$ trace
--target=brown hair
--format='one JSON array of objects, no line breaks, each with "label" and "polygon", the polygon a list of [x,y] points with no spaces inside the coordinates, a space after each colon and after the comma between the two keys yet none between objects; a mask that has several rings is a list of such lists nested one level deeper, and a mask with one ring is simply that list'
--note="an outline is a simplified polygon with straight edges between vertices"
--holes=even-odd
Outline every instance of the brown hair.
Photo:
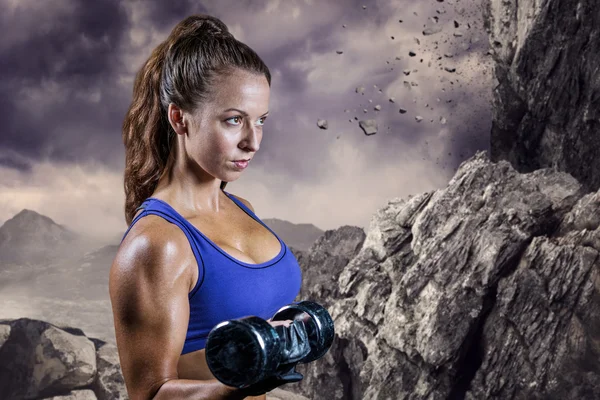
[{"label": "brown hair", "polygon": [[[173,158],[170,151],[176,136],[169,122],[167,115],[168,105],[172,102],[185,111],[191,112],[206,101],[213,93],[215,77],[230,72],[235,68],[258,74],[264,74],[270,87],[271,77],[269,69],[261,59],[250,47],[234,38],[224,23],[218,18],[203,14],[196,14],[186,18],[175,26],[167,39],[155,48],[149,58],[138,72],[134,83],[132,101],[124,120],[122,131],[125,153],[124,187],[125,193],[125,217],[127,225],[131,223],[137,207],[153,193],[159,180],[172,166]],[[221,182],[221,189],[225,188],[227,182]]]}]

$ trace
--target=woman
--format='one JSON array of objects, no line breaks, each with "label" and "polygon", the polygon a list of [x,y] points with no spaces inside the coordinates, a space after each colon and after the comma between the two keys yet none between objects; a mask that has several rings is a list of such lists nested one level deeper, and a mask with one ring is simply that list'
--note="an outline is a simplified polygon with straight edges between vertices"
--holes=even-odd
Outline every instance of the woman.
[{"label": "woman", "polygon": [[[193,15],[178,23],[165,42],[158,46],[136,76],[132,101],[123,125],[123,137],[126,150],[126,164],[124,177],[126,222],[129,226],[110,271],[109,287],[122,372],[131,399],[266,399],[266,395],[245,398],[243,392],[216,381],[207,366],[204,348],[208,333],[218,322],[254,315],[268,320],[279,308],[294,301],[300,290],[301,275],[298,263],[286,244],[258,218],[249,202],[224,191],[226,183],[237,180],[259,149],[268,108],[271,76],[269,70],[255,52],[232,36],[223,21],[207,15]],[[272,322],[273,326],[290,322]]]}]

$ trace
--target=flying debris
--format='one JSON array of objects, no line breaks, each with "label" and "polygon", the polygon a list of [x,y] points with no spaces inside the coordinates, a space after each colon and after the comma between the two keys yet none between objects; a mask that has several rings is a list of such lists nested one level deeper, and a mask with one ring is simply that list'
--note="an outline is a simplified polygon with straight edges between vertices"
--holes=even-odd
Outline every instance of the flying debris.
[{"label": "flying debris", "polygon": [[416,53],[412,52],[414,51],[409,51],[409,56],[413,57],[416,56]]},{"label": "flying debris", "polygon": [[389,102],[394,103],[395,98],[394,97],[390,97],[392,98],[389,98]]},{"label": "flying debris", "polygon": [[367,113],[369,111],[367,109],[363,109],[364,113]]},{"label": "flying debris", "polygon": [[343,51],[339,50],[337,50],[336,53],[339,54],[343,54]]},{"label": "flying debris", "polygon": [[404,69],[403,71],[404,75],[408,76],[410,73],[411,72],[410,69]]},{"label": "flying debris", "polygon": [[344,28],[346,28],[346,25],[344,24],[341,26]]},{"label": "flying debris", "polygon": [[372,119],[368,119],[370,120],[363,120],[359,121],[359,125],[365,134],[366,135],[372,135],[377,133],[377,124],[376,120]]},{"label": "flying debris", "polygon": [[423,119],[424,118],[420,116],[416,116],[415,119],[417,122],[421,122]]},{"label": "flying debris", "polygon": [[444,70],[448,72],[452,73],[456,71],[456,69],[452,67],[444,67]]},{"label": "flying debris", "polygon": [[324,129],[324,130],[328,129],[328,124],[327,120],[319,119],[318,118],[317,125],[320,129]]},{"label": "flying debris", "polygon": [[380,111],[381,110],[381,106],[379,105],[377,105],[373,108],[377,111]]},{"label": "flying debris", "polygon": [[364,95],[365,88],[363,87],[357,87],[356,89],[356,93],[360,93],[360,94]]},{"label": "flying debris", "polygon": [[400,114],[404,114],[408,111],[406,109],[402,108],[400,108],[399,111]]},{"label": "flying debris", "polygon": [[447,121],[445,117],[440,117],[440,123],[442,124],[446,124]]},{"label": "flying debris", "polygon": [[427,28],[421,33],[425,36],[428,36],[436,34],[441,32],[442,30],[442,26],[438,25],[436,26],[428,28]]}]

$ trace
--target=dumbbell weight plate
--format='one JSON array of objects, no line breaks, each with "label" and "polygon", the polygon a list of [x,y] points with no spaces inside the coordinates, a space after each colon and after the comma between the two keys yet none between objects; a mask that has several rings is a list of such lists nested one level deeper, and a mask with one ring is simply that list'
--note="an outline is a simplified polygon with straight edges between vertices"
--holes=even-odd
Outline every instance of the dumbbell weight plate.
[{"label": "dumbbell weight plate", "polygon": [[241,388],[251,385],[262,380],[273,373],[279,364],[280,350],[281,345],[276,330],[266,321],[253,315],[235,320],[224,321],[216,325],[209,334],[206,342],[205,353],[208,366],[215,378],[226,385]]},{"label": "dumbbell weight plate", "polygon": [[290,304],[283,307],[276,312],[272,319],[273,321],[288,320],[299,320],[304,323],[309,340],[311,351],[303,360],[302,363],[307,363],[318,359],[325,355],[333,343],[334,335],[334,323],[330,315],[324,307],[315,302],[307,300]]}]

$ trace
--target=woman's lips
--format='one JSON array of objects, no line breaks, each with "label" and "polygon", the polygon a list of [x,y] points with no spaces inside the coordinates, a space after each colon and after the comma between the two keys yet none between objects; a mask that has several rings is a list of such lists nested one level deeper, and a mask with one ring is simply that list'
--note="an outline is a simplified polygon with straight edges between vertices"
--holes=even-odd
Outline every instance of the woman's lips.
[{"label": "woman's lips", "polygon": [[248,166],[249,160],[238,160],[233,162],[235,166],[242,170],[246,168]]}]

